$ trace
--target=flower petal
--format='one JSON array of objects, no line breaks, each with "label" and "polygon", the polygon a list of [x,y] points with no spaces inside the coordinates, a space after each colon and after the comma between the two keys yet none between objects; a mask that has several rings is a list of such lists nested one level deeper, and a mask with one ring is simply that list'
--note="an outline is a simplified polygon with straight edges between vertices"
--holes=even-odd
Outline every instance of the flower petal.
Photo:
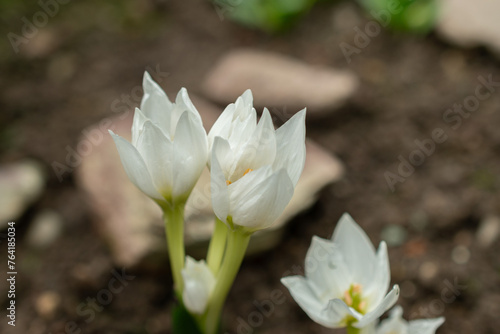
[{"label": "flower petal", "polygon": [[171,125],[171,112],[173,108],[173,105],[159,85],[152,79],[148,72],[144,72],[143,83],[144,94],[142,99],[140,108],[146,117],[150,119],[163,131],[164,131],[166,136],[169,137]]},{"label": "flower petal", "polygon": [[165,198],[170,198],[172,195],[173,177],[173,162],[176,158],[173,151],[173,146],[169,139],[164,134],[158,126],[147,120],[144,124],[144,129],[139,138],[138,137],[137,148],[144,160],[151,174],[153,182],[158,190]]},{"label": "flower petal", "polygon": [[218,136],[227,139],[229,136],[231,128],[231,123],[232,123],[235,110],[235,105],[232,103],[227,106],[221,114],[213,125],[208,134],[209,148],[211,150],[214,140]]},{"label": "flower petal", "polygon": [[434,334],[439,327],[444,323],[445,319],[444,317],[438,317],[440,318],[414,320],[409,322],[409,327],[408,334]]},{"label": "flower petal", "polygon": [[225,151],[230,151],[229,144],[225,140],[219,137],[216,137],[214,143],[211,156],[212,156],[211,169],[211,190],[212,206],[215,214],[219,219],[225,223],[227,223],[227,217],[229,213],[230,206],[229,201],[229,191],[226,182],[226,178],[219,163],[218,154],[219,150],[223,155]]},{"label": "flower petal", "polygon": [[186,266],[183,268],[181,273],[184,281],[183,302],[187,309],[191,312],[197,314],[203,314],[205,310],[216,282],[215,278],[211,271],[206,264],[204,260],[196,261],[187,255],[186,260]]},{"label": "flower petal", "polygon": [[358,283],[364,286],[370,286],[375,265],[377,261],[374,247],[367,235],[355,222],[349,214],[345,213],[340,219],[335,229],[332,239],[334,243],[338,245],[344,258],[346,263],[351,270],[353,283]]},{"label": "flower petal", "polygon": [[303,109],[296,114],[276,131],[277,151],[276,159],[274,163],[274,169],[286,168],[289,175],[294,185],[296,185],[304,168],[306,154],[305,141],[305,121],[306,109]]},{"label": "flower petal", "polygon": [[144,127],[144,123],[148,120],[147,118],[142,111],[138,108],[136,108],[135,111],[133,119],[132,130],[132,142],[131,140],[132,145],[136,146],[137,144],[138,139],[142,132]]},{"label": "flower petal", "polygon": [[[381,322],[377,330],[377,334],[388,334],[395,333],[408,334],[408,322],[402,318],[403,311],[402,307],[398,305],[393,308],[390,313],[389,317]],[[422,332],[417,334],[423,334]]]},{"label": "flower petal", "polygon": [[174,155],[173,168],[173,196],[176,197],[189,194],[198,180],[207,162],[208,148],[206,133],[201,123],[199,123],[191,113],[186,111],[181,116],[178,122],[173,143],[173,151]]},{"label": "flower petal", "polygon": [[326,327],[332,328],[331,325],[335,325],[335,323],[326,318],[322,313],[324,306],[316,297],[307,280],[301,276],[289,276],[281,279],[282,284],[286,286],[293,298],[302,309],[313,321]]},{"label": "flower petal", "polygon": [[202,120],[200,115],[198,111],[192,102],[186,89],[186,88],[182,87],[178,93],[176,97],[174,108],[172,112],[171,121],[172,126],[171,131],[173,133],[182,114],[186,111],[191,114],[191,120],[196,123],[202,127]]},{"label": "flower petal", "polygon": [[[266,166],[256,171],[249,173],[229,187],[230,193],[230,213],[235,224],[246,227],[250,230],[256,230],[269,227],[281,214],[289,202],[293,195],[293,185],[284,169],[275,172],[267,178],[263,180],[259,180],[259,171],[266,168]],[[243,186],[254,180],[258,181],[250,186]],[[244,179],[245,182],[240,182]]]},{"label": "flower petal", "polygon": [[118,150],[122,164],[130,180],[143,192],[150,197],[159,200],[163,200],[163,198],[156,189],[152,181],[150,173],[142,157],[134,146],[123,138],[115,134],[110,129],[109,132],[112,136]]},{"label": "flower petal", "polygon": [[350,288],[351,280],[349,271],[344,262],[339,249],[332,241],[313,236],[312,241],[307,253],[305,261],[305,273],[310,285],[315,292],[318,298],[325,303],[329,300],[336,298],[342,298],[344,291]]},{"label": "flower petal", "polygon": [[357,328],[361,328],[366,326],[370,323],[377,319],[386,311],[394,305],[398,299],[400,290],[398,285],[394,285],[393,289],[386,295],[384,299],[367,313],[364,316],[352,325]]},{"label": "flower petal", "polygon": [[371,276],[371,282],[367,285],[363,286],[364,292],[370,299],[370,303],[377,304],[381,302],[389,288],[390,284],[390,273],[389,260],[387,251],[387,247],[386,242],[382,241],[377,252],[376,257],[376,262],[373,269],[374,270]]}]

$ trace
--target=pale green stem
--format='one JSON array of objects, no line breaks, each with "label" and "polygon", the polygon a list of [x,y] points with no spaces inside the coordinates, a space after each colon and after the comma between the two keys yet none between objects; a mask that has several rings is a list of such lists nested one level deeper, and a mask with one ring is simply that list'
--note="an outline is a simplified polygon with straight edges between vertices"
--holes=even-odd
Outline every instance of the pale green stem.
[{"label": "pale green stem", "polygon": [[183,281],[181,272],[184,266],[185,259],[184,240],[184,203],[174,204],[172,207],[163,207],[164,211],[164,218],[167,244],[175,290],[178,298],[182,298],[183,285]]},{"label": "pale green stem", "polygon": [[214,231],[209,245],[207,257],[207,263],[213,274],[217,275],[223,259],[224,251],[226,247],[226,243],[228,228],[220,219],[216,218],[215,223]]},{"label": "pale green stem", "polygon": [[361,329],[351,326],[347,326],[347,334],[357,334],[361,333]]},{"label": "pale green stem", "polygon": [[245,254],[251,235],[248,231],[244,231],[241,229],[236,229],[236,230],[228,232],[228,240],[227,247],[220,271],[217,276],[217,281],[212,293],[212,297],[207,306],[207,310],[204,318],[205,322],[204,328],[205,330],[205,334],[216,334],[221,316],[221,312],[228,293],[232,285],[237,274]]}]

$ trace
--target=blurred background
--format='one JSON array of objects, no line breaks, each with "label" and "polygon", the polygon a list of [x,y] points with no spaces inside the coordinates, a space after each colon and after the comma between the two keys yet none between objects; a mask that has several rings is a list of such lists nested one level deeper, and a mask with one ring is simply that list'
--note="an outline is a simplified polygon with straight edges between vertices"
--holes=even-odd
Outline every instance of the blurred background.
[{"label": "blurred background", "polygon": [[[258,112],[268,106],[278,127],[300,109],[307,107],[308,163],[297,200],[275,230],[258,237],[253,253],[243,264],[225,308],[223,323],[227,333],[338,333],[313,323],[291,298],[278,279],[303,272],[304,260],[312,235],[329,238],[341,213],[349,212],[377,245],[382,239],[388,242],[393,283],[401,286],[400,304],[407,319],[447,317],[438,333],[496,333],[500,325],[500,130],[500,19],[500,2],[488,0],[410,0],[345,1],[283,0],[155,0],[140,1],[0,0],[0,251],[0,303],[4,311],[9,305],[7,277],[7,222],[16,222],[16,327],[9,326],[3,310],[0,332],[33,334],[88,333],[168,334],[173,299],[159,210],[127,180],[106,129],[128,136],[132,113],[142,97],[141,78],[147,69],[173,101],[179,88],[186,86],[208,129],[219,113],[247,88],[252,88]],[[209,236],[203,183],[188,215],[193,225],[186,233],[191,253],[203,255],[203,244]]]}]

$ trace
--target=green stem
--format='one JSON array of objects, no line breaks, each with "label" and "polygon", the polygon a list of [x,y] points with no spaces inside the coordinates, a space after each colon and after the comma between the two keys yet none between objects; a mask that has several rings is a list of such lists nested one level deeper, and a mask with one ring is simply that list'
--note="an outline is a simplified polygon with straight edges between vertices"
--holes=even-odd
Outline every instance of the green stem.
[{"label": "green stem", "polygon": [[347,326],[347,334],[357,334],[361,333],[361,329],[351,326]]},{"label": "green stem", "polygon": [[227,248],[221,268],[217,276],[217,281],[212,294],[212,298],[207,306],[207,310],[204,318],[205,322],[205,334],[215,334],[218,328],[222,309],[228,293],[232,285],[237,274],[243,259],[250,239],[251,233],[248,232],[241,229],[236,229],[236,230],[228,232],[228,239]]},{"label": "green stem", "polygon": [[214,275],[218,275],[217,274],[221,265],[224,252],[226,245],[227,234],[228,228],[220,219],[216,218],[215,223],[214,231],[209,245],[207,257],[207,263],[209,267],[212,271]]},{"label": "green stem", "polygon": [[181,272],[184,266],[185,259],[184,240],[184,203],[174,204],[172,207],[163,207],[164,211],[164,218],[167,244],[175,290],[178,297],[181,300],[183,288],[183,281]]}]

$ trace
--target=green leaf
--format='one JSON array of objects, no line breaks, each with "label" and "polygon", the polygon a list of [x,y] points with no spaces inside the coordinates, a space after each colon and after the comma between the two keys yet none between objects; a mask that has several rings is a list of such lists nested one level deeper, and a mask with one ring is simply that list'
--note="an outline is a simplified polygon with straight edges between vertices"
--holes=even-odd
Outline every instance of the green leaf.
[{"label": "green leaf", "polygon": [[183,305],[179,304],[180,305],[175,306],[172,312],[172,334],[203,334],[198,327],[196,320],[193,317],[185,308]]}]

